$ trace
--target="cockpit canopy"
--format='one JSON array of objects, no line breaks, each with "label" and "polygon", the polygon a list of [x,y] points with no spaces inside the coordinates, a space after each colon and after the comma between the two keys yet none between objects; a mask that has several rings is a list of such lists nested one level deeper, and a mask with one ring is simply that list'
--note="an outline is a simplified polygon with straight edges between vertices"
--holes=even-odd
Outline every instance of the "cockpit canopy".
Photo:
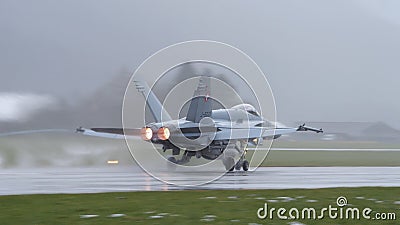
[{"label": "cockpit canopy", "polygon": [[246,111],[251,114],[256,116],[260,116],[260,115],[254,106],[253,106],[249,104],[238,104],[240,105],[233,106],[232,109],[238,109]]}]

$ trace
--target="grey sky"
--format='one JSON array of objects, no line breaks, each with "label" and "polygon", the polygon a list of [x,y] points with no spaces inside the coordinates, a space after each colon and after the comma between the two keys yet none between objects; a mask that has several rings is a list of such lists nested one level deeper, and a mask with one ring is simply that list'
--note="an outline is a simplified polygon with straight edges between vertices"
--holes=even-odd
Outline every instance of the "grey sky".
[{"label": "grey sky", "polygon": [[157,50],[177,42],[195,39],[209,39],[228,43],[244,51],[255,60],[267,76],[276,99],[278,121],[384,121],[400,128],[400,106],[398,102],[400,78],[400,18],[397,14],[400,10],[399,1],[234,1],[116,1],[84,0],[46,1],[42,0],[30,1],[1,0],[0,8],[0,92],[48,94],[74,101],[91,93],[109,81],[122,70],[133,71],[140,63]]}]

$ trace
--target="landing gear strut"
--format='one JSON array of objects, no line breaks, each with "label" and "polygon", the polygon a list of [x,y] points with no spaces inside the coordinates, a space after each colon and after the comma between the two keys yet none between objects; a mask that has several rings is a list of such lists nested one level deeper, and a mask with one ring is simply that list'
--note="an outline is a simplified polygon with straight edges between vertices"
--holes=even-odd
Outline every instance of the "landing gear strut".
[{"label": "landing gear strut", "polygon": [[239,160],[235,165],[234,167],[236,170],[240,170],[243,169],[244,171],[248,171],[249,167],[249,163],[245,158],[245,153],[246,153],[244,149],[244,143],[240,142],[235,145],[235,148],[241,156]]},{"label": "landing gear strut", "polygon": [[231,172],[232,171],[234,170],[235,166],[234,158],[232,157],[227,157],[222,160],[222,161],[224,165],[226,170]]}]

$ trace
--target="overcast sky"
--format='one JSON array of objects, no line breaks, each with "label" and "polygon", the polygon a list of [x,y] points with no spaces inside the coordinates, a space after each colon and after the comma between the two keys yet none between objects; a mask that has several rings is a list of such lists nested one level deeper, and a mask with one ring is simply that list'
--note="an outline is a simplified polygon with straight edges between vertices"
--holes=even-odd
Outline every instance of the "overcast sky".
[{"label": "overcast sky", "polygon": [[228,43],[242,50],[252,57],[267,76],[275,96],[278,120],[286,122],[301,121],[384,121],[400,129],[400,87],[400,2],[395,0],[377,1],[360,0],[356,1],[341,0],[335,1],[197,1],[122,1],[80,0],[36,1],[0,0],[0,97],[17,93],[52,96],[74,102],[87,95],[111,80],[122,70],[134,71],[139,64],[157,50],[177,42],[195,39],[208,39]]}]

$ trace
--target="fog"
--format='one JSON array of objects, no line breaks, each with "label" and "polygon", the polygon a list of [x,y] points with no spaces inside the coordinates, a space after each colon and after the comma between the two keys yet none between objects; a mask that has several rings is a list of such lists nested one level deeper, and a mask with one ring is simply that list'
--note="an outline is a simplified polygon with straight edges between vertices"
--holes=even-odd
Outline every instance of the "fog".
[{"label": "fog", "polygon": [[[398,86],[400,82],[400,41],[400,3],[396,1],[253,1],[201,1],[197,2],[177,1],[104,1],[97,0],[31,1],[1,0],[0,5],[0,118],[1,132],[20,129],[71,128],[78,125],[91,126],[119,126],[123,94],[130,75],[145,59],[158,50],[177,42],[196,39],[208,39],[227,43],[241,49],[254,59],[266,75],[275,96],[278,120],[283,122],[306,121],[331,121],[373,122],[382,121],[400,130],[400,105],[397,100],[400,93]],[[11,110],[24,111],[20,113]]]}]

